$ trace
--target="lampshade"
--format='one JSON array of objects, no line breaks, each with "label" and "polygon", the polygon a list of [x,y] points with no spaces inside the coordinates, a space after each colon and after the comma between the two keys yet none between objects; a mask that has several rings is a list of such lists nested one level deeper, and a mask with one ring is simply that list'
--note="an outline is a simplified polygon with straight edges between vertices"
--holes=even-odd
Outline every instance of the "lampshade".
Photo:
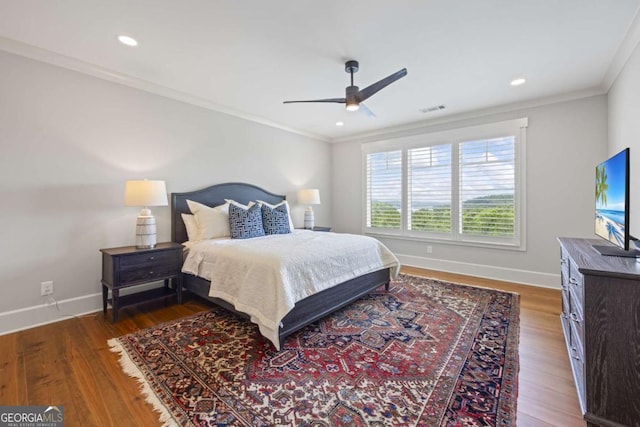
[{"label": "lampshade", "polygon": [[298,191],[298,203],[305,205],[316,205],[321,203],[320,200],[319,189],[303,189]]},{"label": "lampshade", "polygon": [[125,206],[136,206],[143,207],[137,219],[136,226],[136,248],[152,248],[156,246],[156,220],[148,206],[164,206],[168,205],[165,182],[161,180],[132,180],[126,182],[125,189]]},{"label": "lampshade", "polygon": [[125,206],[138,206],[142,207],[153,206],[166,206],[168,203],[165,182],[161,180],[132,180],[126,182],[125,189]]}]

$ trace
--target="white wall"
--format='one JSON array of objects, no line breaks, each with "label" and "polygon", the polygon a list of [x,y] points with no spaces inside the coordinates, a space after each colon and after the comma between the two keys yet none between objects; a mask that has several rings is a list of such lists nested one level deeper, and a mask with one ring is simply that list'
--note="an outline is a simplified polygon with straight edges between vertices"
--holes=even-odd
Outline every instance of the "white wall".
[{"label": "white wall", "polygon": [[[594,168],[607,154],[607,100],[605,94],[576,100],[482,116],[480,111],[476,118],[426,127],[410,132],[415,134],[523,117],[529,117],[526,146],[526,199],[527,250],[523,252],[384,238],[380,238],[405,264],[480,276],[553,287],[559,287],[559,253],[557,236],[593,237],[593,217],[594,203],[593,194]],[[334,230],[348,232],[362,232],[362,197],[361,144],[377,139],[385,139],[410,134],[406,132],[333,145],[333,206]],[[427,255],[427,245],[433,246],[433,253]]]},{"label": "white wall", "polygon": [[[124,182],[129,179],[164,179],[169,192],[191,191],[216,183],[238,181],[253,183],[273,192],[284,194],[292,201],[295,226],[302,226],[304,209],[295,204],[296,190],[303,187],[319,188],[322,194],[328,195],[331,188],[331,148],[326,143],[187,104],[11,54],[0,52],[0,221],[1,227],[0,254],[0,333],[58,318],[60,314],[50,307],[37,307],[47,301],[40,294],[40,282],[53,279],[62,314],[75,314],[100,307],[101,248],[134,244],[135,220],[140,208],[123,207]],[[158,241],[170,241],[169,207],[153,208],[158,221]],[[323,204],[314,208],[318,224],[331,224],[331,198],[323,196]]]},{"label": "white wall", "polygon": [[609,132],[609,155],[613,155],[626,147],[630,147],[630,169],[631,173],[630,182],[630,233],[636,237],[640,237],[640,43],[635,49],[615,81],[608,94]]}]

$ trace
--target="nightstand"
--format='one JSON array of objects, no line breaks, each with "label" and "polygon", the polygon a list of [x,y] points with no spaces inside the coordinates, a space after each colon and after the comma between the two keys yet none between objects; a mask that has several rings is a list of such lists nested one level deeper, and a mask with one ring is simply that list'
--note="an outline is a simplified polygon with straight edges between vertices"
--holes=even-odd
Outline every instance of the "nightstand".
[{"label": "nightstand", "polygon": [[313,227],[312,231],[329,232],[333,231],[331,227],[316,226],[314,227]]},{"label": "nightstand", "polygon": [[[183,247],[180,243],[158,243],[153,249],[138,249],[134,246],[102,249],[102,275],[103,311],[106,315],[108,302],[111,302],[114,323],[117,322],[118,311],[121,307],[168,297],[176,294],[178,303],[182,303],[182,292],[181,269],[183,261]],[[126,295],[120,296],[121,289],[140,285],[164,279],[164,287]],[[169,287],[169,279],[175,280],[175,290]],[[109,289],[113,297],[108,301]]]}]

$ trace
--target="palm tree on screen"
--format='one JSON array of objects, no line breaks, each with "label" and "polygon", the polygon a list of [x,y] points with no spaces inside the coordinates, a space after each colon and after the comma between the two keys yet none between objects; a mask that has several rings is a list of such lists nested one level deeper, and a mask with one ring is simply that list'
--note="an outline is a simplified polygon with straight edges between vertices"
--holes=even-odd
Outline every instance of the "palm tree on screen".
[{"label": "palm tree on screen", "polygon": [[601,201],[603,206],[607,206],[607,198],[606,193],[608,189],[606,169],[605,170],[605,165],[601,165],[596,168],[596,201]]}]

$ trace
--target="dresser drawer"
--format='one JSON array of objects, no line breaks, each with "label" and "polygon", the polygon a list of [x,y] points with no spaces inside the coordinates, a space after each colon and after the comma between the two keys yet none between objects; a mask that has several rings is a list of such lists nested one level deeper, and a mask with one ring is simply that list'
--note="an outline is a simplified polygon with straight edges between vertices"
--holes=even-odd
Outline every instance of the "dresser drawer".
[{"label": "dresser drawer", "polygon": [[561,262],[560,260],[561,268],[561,275],[562,285],[568,285],[569,281],[570,274],[570,270],[569,266],[570,260],[568,255],[565,249],[561,247]]},{"label": "dresser drawer", "polygon": [[577,351],[580,360],[584,360],[584,323],[582,319],[573,311],[568,318],[570,326],[571,332],[571,338],[572,352]]},{"label": "dresser drawer", "polygon": [[586,411],[586,398],[585,375],[585,366],[584,357],[575,346],[573,346],[569,349],[570,361],[580,405],[583,415]]},{"label": "dresser drawer", "polygon": [[569,289],[572,294],[572,305],[575,299],[575,304],[580,306],[580,311],[582,311],[583,300],[584,292],[584,279],[583,274],[579,272],[577,268],[573,262],[569,262]]},{"label": "dresser drawer", "polygon": [[584,319],[584,305],[582,300],[582,296],[579,294],[580,290],[574,286],[570,286],[568,290],[569,298],[569,313],[575,313],[580,319]]},{"label": "dresser drawer", "polygon": [[563,333],[565,338],[567,348],[569,349],[571,345],[571,329],[570,322],[568,314],[563,313],[560,317],[562,329],[563,329]]},{"label": "dresser drawer", "polygon": [[151,265],[139,268],[123,270],[119,272],[119,282],[120,286],[125,286],[132,283],[141,282],[146,282],[167,277],[168,276],[174,276],[180,273],[180,264],[168,265]]},{"label": "dresser drawer", "polygon": [[124,269],[132,267],[136,267],[144,265],[157,265],[180,262],[179,256],[182,254],[174,250],[169,251],[157,251],[149,253],[144,253],[124,256],[120,257],[120,268]]},{"label": "dresser drawer", "polygon": [[567,291],[562,290],[561,300],[562,298],[562,314],[567,316],[568,317],[571,312],[571,306],[570,293],[567,288]]},{"label": "dresser drawer", "polygon": [[583,304],[580,297],[575,294],[581,290],[572,285],[569,289],[570,300],[568,316],[572,329],[572,336],[575,336],[571,343],[575,342],[576,337],[579,341],[580,350],[583,352],[584,338],[584,315]]}]

